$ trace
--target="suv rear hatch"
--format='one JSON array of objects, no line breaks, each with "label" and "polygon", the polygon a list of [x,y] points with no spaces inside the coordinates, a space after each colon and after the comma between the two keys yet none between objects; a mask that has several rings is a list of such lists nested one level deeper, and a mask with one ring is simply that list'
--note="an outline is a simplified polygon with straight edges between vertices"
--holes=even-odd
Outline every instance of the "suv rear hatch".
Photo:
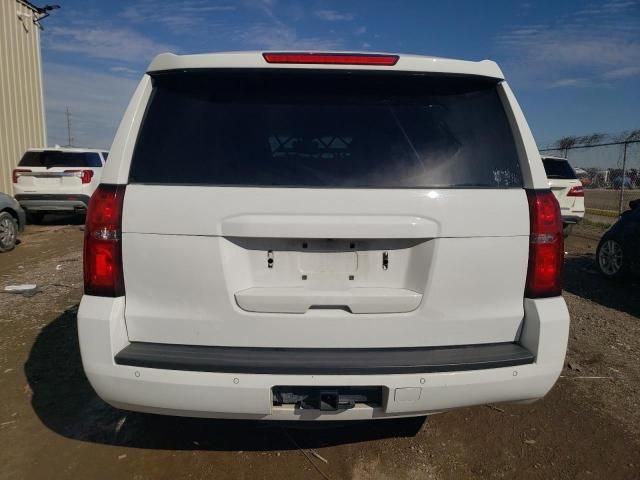
[{"label": "suv rear hatch", "polygon": [[153,91],[137,138],[123,207],[122,246],[128,335],[131,341],[191,345],[275,347],[398,347],[460,345],[515,341],[523,318],[523,300],[529,248],[529,211],[513,136],[494,79],[474,76],[353,70],[221,69],[159,72],[153,75]]},{"label": "suv rear hatch", "polygon": [[[561,210],[564,214],[568,214],[576,205],[577,199],[584,196],[584,192],[582,188],[582,184],[576,175],[574,170],[567,160],[557,158],[543,157],[543,163],[550,187],[552,191],[558,200]],[[580,204],[580,212],[584,213],[584,208]]]},{"label": "suv rear hatch", "polygon": [[14,181],[21,189],[21,193],[38,193],[57,194],[82,193],[82,186],[91,182],[96,169],[102,167],[102,162],[98,153],[92,152],[72,152],[57,150],[44,150],[42,151],[27,151],[22,158],[14,172]]}]

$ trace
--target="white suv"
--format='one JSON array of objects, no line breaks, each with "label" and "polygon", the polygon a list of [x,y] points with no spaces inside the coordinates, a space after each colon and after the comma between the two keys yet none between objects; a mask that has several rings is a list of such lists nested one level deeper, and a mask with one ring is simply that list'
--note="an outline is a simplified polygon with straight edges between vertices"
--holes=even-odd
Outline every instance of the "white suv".
[{"label": "white suv", "polygon": [[99,184],[102,170],[109,153],[101,150],[57,147],[44,149],[28,149],[13,172],[13,183],[15,196],[32,221],[39,221],[45,213],[59,212],[85,213],[89,202],[90,197]]},{"label": "white suv", "polygon": [[545,396],[559,376],[565,357],[570,316],[560,292],[563,257],[562,220],[529,127],[497,64],[489,61],[471,62],[408,55],[249,52],[184,56],[161,54],[151,64],[135,92],[119,128],[100,185],[90,202],[85,235],[85,290],[78,316],[80,345],[85,372],[98,395],[118,408],[175,415],[256,419],[342,420],[424,415],[456,407],[502,401],[527,401]]},{"label": "white suv", "polygon": [[569,234],[573,226],[581,221],[585,214],[584,191],[581,181],[578,179],[575,171],[566,158],[555,157],[551,156],[541,156],[548,180],[549,186],[558,200],[561,210],[564,231],[565,235]]}]

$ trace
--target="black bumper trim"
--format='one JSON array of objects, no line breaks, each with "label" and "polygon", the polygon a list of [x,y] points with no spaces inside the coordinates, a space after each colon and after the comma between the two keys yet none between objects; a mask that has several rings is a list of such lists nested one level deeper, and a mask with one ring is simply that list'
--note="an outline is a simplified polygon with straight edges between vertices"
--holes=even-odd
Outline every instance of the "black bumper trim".
[{"label": "black bumper trim", "polygon": [[90,196],[82,194],[66,194],[62,193],[60,194],[16,194],[15,197],[18,202],[25,201],[60,201],[77,202],[81,202],[87,206],[89,205]]},{"label": "black bumper trim", "polygon": [[563,216],[562,219],[564,224],[577,224],[581,221],[583,217],[577,216]]},{"label": "black bumper trim", "polygon": [[309,375],[366,375],[447,372],[508,367],[533,363],[535,355],[516,343],[500,343],[476,345],[436,347],[386,348],[270,348],[203,346],[180,345],[134,342],[115,355],[115,364],[139,367],[172,370],[227,373]]}]

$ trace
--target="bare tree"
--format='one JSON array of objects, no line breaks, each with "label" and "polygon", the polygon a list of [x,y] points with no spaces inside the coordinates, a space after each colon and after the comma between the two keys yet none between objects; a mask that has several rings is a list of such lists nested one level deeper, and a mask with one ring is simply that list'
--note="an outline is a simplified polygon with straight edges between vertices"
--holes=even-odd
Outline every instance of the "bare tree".
[{"label": "bare tree", "polygon": [[566,150],[571,148],[577,144],[577,137],[573,136],[565,136],[567,137],[563,137],[556,141],[555,146],[559,149],[566,151]]},{"label": "bare tree", "polygon": [[576,144],[581,145],[592,145],[600,142],[607,138],[607,134],[599,133],[593,133],[585,136],[576,137]]},{"label": "bare tree", "polygon": [[626,142],[632,141],[636,141],[640,140],[640,129],[636,129],[634,130],[621,132],[620,134],[614,137],[615,141]]}]

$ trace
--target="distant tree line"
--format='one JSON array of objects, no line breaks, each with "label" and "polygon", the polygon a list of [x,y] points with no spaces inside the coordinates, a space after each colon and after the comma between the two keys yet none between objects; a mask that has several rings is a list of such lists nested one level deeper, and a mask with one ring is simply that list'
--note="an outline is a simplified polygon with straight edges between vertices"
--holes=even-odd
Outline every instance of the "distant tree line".
[{"label": "distant tree line", "polygon": [[560,150],[565,150],[577,147],[593,146],[605,143],[622,143],[636,141],[640,141],[640,129],[634,129],[636,130],[625,131],[618,134],[593,133],[582,136],[566,136],[559,139],[551,145],[552,147]]}]

